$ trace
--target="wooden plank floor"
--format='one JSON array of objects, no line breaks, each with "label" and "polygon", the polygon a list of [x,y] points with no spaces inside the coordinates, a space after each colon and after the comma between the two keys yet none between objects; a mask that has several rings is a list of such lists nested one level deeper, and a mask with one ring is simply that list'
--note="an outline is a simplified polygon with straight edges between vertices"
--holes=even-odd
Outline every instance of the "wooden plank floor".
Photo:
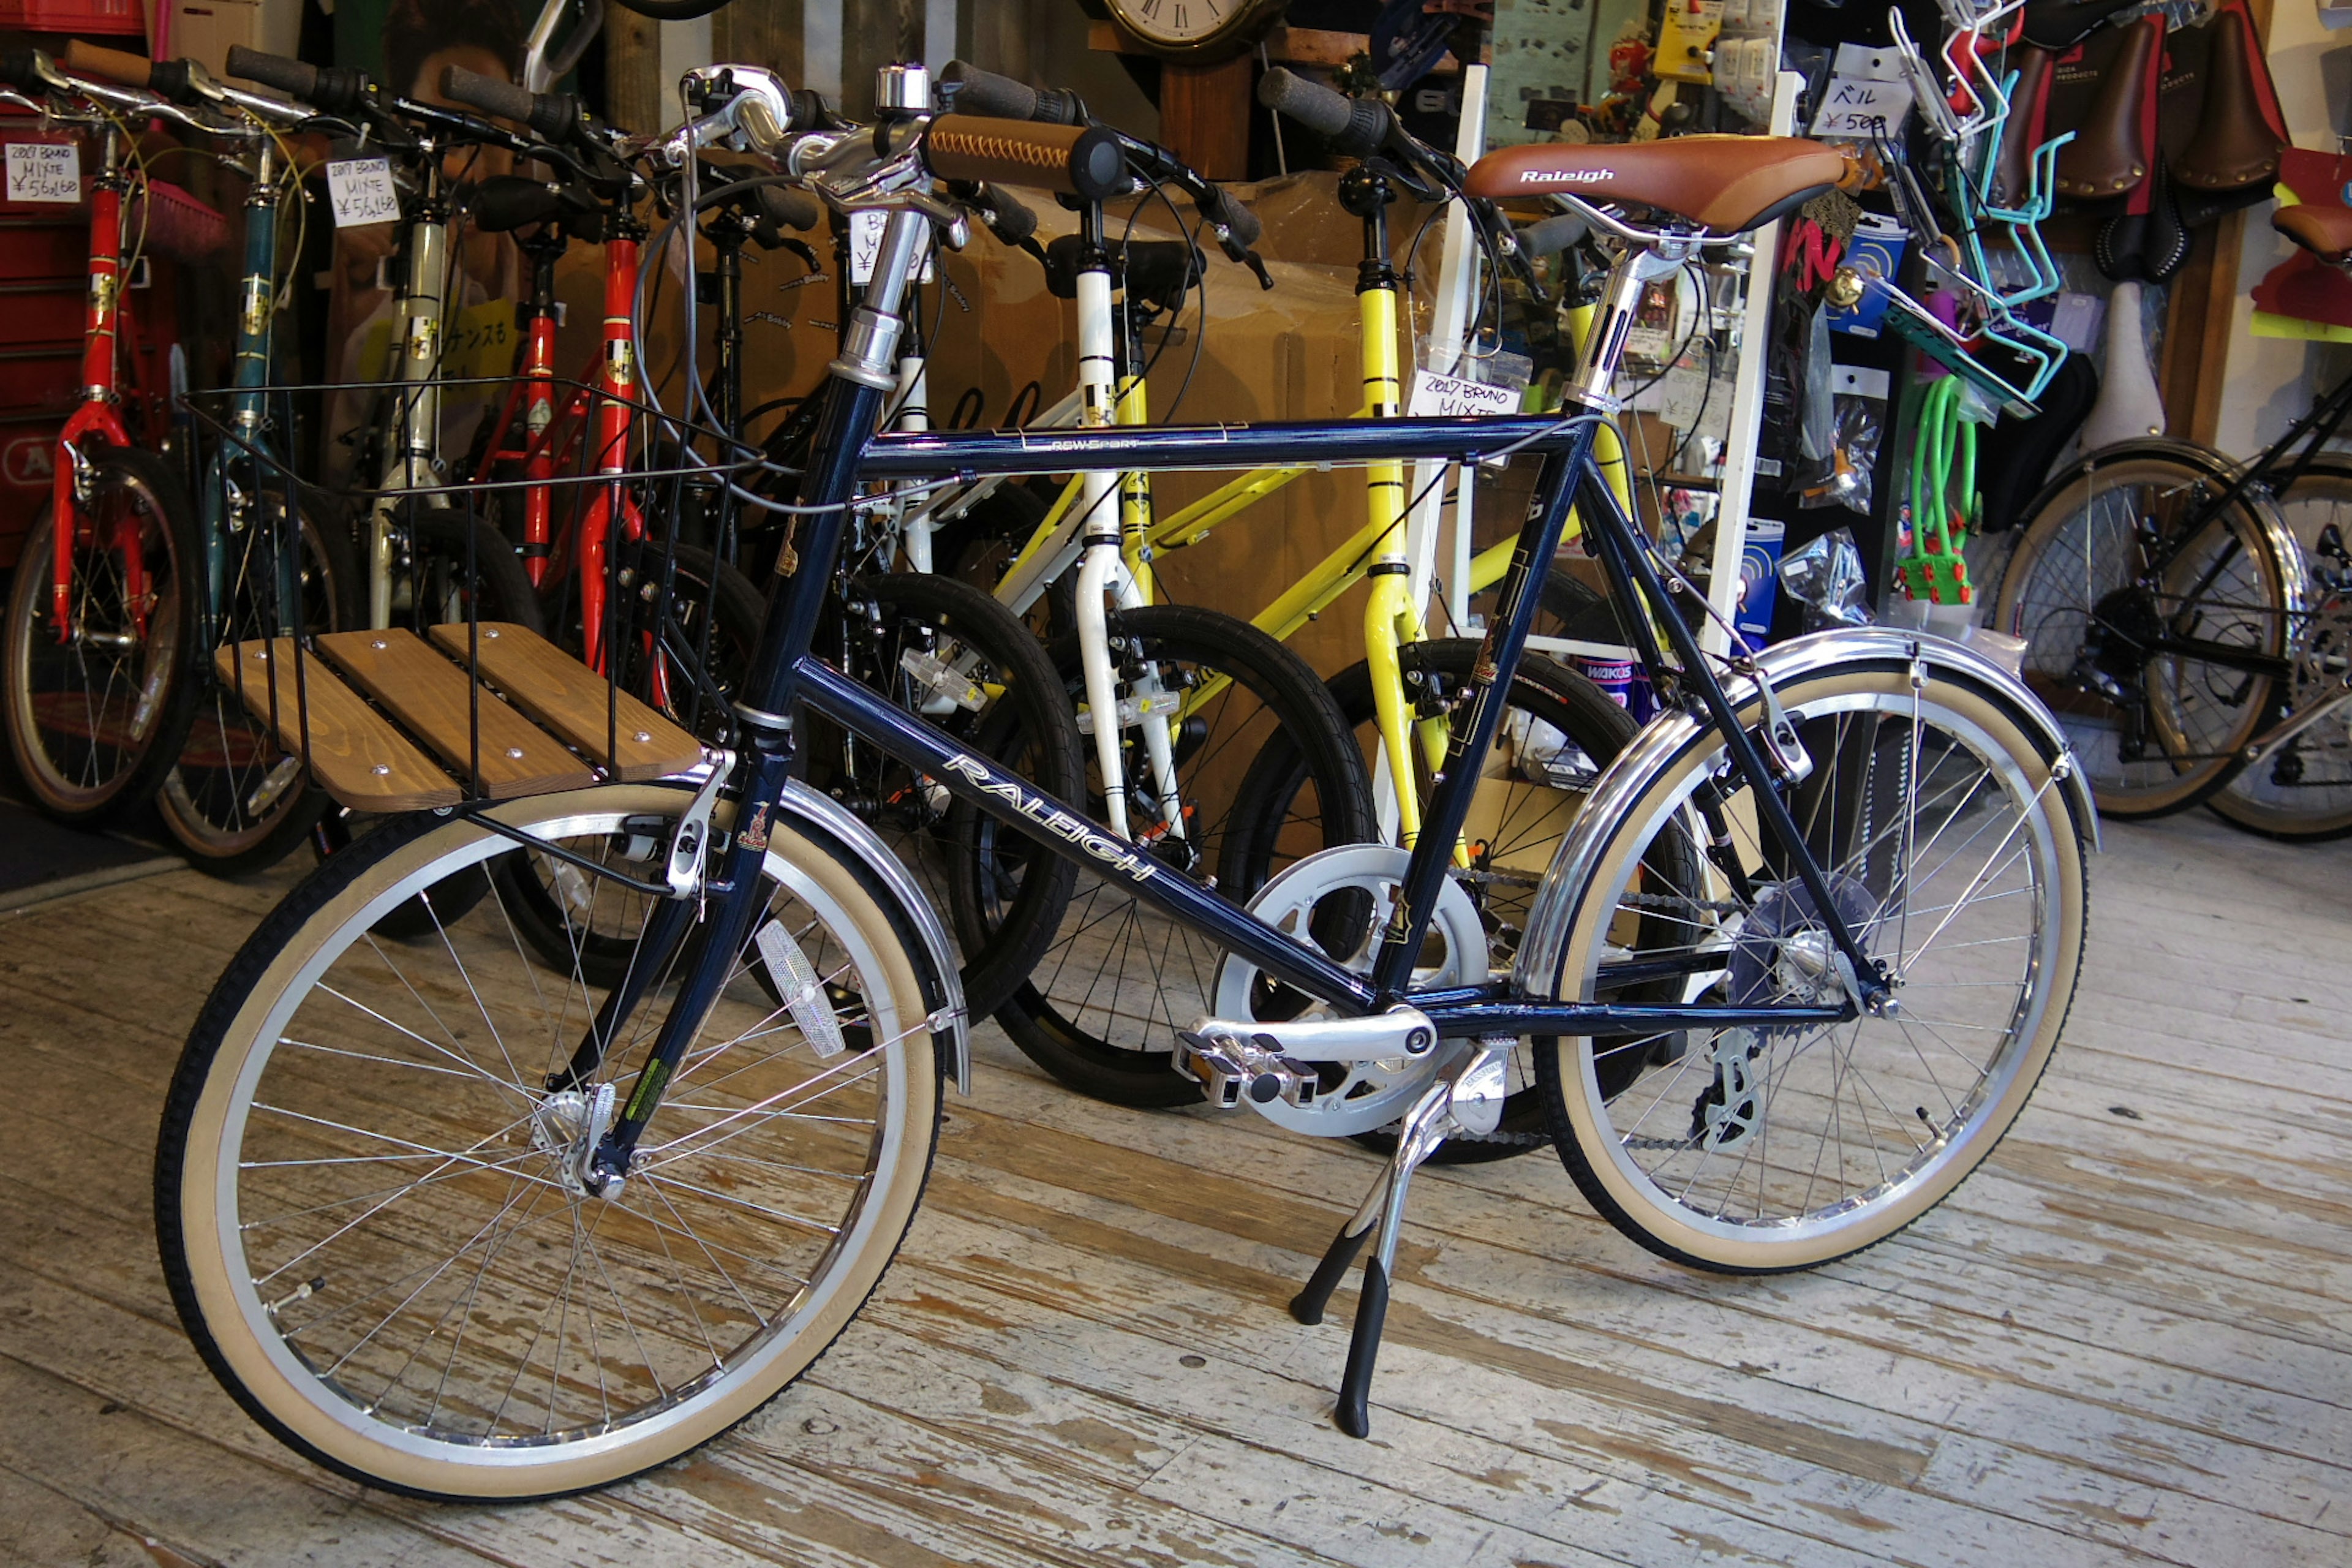
[{"label": "wooden plank floor", "polygon": [[1914,1231],[1865,1256],[1804,1277],[1724,1281],[1657,1263],[1591,1216],[1549,1154],[1417,1182],[1369,1443],[1346,1439],[1328,1421],[1353,1297],[1320,1329],[1296,1326],[1281,1307],[1374,1168],[1359,1152],[1285,1140],[1250,1117],[1122,1113],[1060,1092],[994,1037],[971,1104],[952,1100],[929,1203],[874,1303],[806,1379],[736,1433],[652,1476],[589,1498],[510,1509],[432,1508],[362,1492],[292,1459],[242,1416],[205,1373],[173,1318],[152,1252],[148,1169],[163,1084],[206,986],[287,879],[226,885],[179,871],[0,916],[0,1034],[12,1111],[0,1221],[0,1561],[34,1563],[736,1564],[1790,1563],[2345,1565],[2352,1555],[2352,845],[2295,850],[2192,817],[2110,831],[2095,869],[2091,956],[2064,1050],[1996,1160]]}]

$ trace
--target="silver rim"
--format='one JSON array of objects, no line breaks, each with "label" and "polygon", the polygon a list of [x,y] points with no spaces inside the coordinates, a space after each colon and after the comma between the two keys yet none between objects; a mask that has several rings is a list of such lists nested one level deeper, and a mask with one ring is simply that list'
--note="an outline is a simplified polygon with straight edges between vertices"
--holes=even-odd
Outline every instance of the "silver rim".
[{"label": "silver rim", "polygon": [[[585,1197],[563,1175],[586,1115],[541,1088],[582,1037],[604,988],[548,968],[520,938],[496,889],[464,918],[406,943],[373,934],[375,922],[436,882],[505,850],[507,840],[473,837],[445,853],[411,858],[308,952],[234,1061],[226,1043],[214,1075],[235,1068],[220,1113],[209,1232],[190,1235],[218,1248],[241,1336],[305,1408],[276,1411],[303,1436],[347,1457],[335,1428],[382,1453],[398,1483],[434,1486],[404,1465],[532,1468],[625,1452],[615,1475],[667,1456],[747,1413],[814,1353],[803,1331],[821,1323],[826,1340],[866,1289],[903,1228],[896,1173],[928,1146],[928,1130],[911,1125],[909,1042],[928,1033],[919,1003],[866,984],[904,961],[875,945],[874,921],[772,852],[772,913],[827,987],[831,1003],[788,1010],[739,970],[677,1072],[619,1200]],[[587,1090],[613,1083],[623,1100],[664,1009],[657,989]],[[629,830],[616,813],[539,823],[534,830],[591,848]],[[839,1053],[820,1058],[827,1017],[844,1034]]]},{"label": "silver rim", "polygon": [[[2293,651],[2295,674],[2290,700],[2294,709],[2339,688],[2352,656],[2352,576],[2339,552],[2352,542],[2352,473],[2320,468],[2306,475],[2276,502],[2287,528],[2302,550],[2313,584],[2312,616],[2295,626],[2301,644]],[[2227,818],[2266,830],[2292,833],[2333,831],[2352,822],[2352,715],[2340,709],[2333,717],[2321,720],[2273,754],[2242,769],[2211,802]],[[2335,529],[2333,548],[2327,543],[2329,528]]]},{"label": "silver rim", "polygon": [[[1795,705],[1821,784],[1794,799],[1799,824],[1818,846],[1841,910],[1898,976],[1899,1016],[1767,1033],[1744,1029],[1591,1042],[1565,1086],[1593,1137],[1579,1141],[1623,1203],[1661,1215],[1695,1247],[1722,1245],[1732,1266],[1774,1267],[1776,1253],[1835,1255],[1900,1226],[1947,1192],[2007,1125],[2044,1058],[2053,984],[2065,972],[2060,886],[2073,872],[2055,828],[2060,784],[2032,782],[2004,744],[1930,695],[1851,691]],[[1670,885],[1649,853],[1621,853],[1584,900],[1570,952],[1580,952],[1580,995],[1596,995],[1601,964],[1689,958],[1699,972],[1683,983],[1693,999],[1749,1002],[1830,998],[1839,984],[1809,899],[1762,854],[1753,809],[1735,800],[1725,815],[1753,885],[1744,898],[1717,874],[1697,888]],[[1619,841],[1646,850],[1664,833],[1696,835],[1694,793],[1724,779],[1721,744],[1711,740],[1665,788],[1651,790]],[[1622,1081],[1633,1060],[1640,1071],[1612,1098],[1601,1087],[1604,1071]]]},{"label": "silver rim", "polygon": [[[2210,494],[2213,476],[2160,459],[2137,458],[2092,474],[2061,503],[2068,507],[2022,568],[2026,574],[2009,604],[2007,628],[2028,641],[2023,677],[2057,715],[2104,807],[2155,809],[2195,798],[2199,784],[2223,770],[2259,719],[2271,681],[2201,661],[2175,658],[2147,660],[2140,670],[2147,696],[2145,734],[2126,737],[2124,709],[2084,689],[2078,662],[2095,605],[2131,583],[2142,567],[2137,531],[2141,519],[2183,516]],[[2261,531],[2242,508],[2233,506],[2170,568],[2159,613],[2183,618],[2189,635],[2252,649],[2276,648],[2284,630],[2277,589],[2260,560]]]}]

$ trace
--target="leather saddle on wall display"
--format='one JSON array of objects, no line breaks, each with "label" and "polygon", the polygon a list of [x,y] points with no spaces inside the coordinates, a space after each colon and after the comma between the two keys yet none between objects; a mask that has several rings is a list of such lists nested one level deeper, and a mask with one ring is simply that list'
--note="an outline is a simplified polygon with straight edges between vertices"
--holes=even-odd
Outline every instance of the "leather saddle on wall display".
[{"label": "leather saddle on wall display", "polygon": [[[2352,329],[2352,277],[2306,249],[2299,247],[2255,285],[2252,292],[2255,313],[2253,331],[2260,336],[2336,335],[2291,332],[2284,322],[2265,323],[2265,317],[2315,323],[2327,328]],[[2352,181],[2352,157],[2288,147],[2281,154],[2276,184],[2295,198],[2297,204],[2344,206],[2347,181]]]},{"label": "leather saddle on wall display", "polygon": [[2102,203],[2129,197],[2149,176],[2157,141],[2156,115],[2158,62],[2165,28],[2163,16],[2149,15],[2119,28],[2105,28],[2060,57],[2052,70],[2044,136],[2073,131],[2074,140],[2059,152],[2056,167],[2057,194],[2078,203]]},{"label": "leather saddle on wall display", "polygon": [[2194,31],[2205,55],[2199,76],[2202,94],[2196,114],[2175,144],[2173,136],[2164,138],[2179,184],[2200,193],[2228,193],[2264,186],[2273,178],[2289,139],[2263,48],[2243,0],[2232,0]]}]

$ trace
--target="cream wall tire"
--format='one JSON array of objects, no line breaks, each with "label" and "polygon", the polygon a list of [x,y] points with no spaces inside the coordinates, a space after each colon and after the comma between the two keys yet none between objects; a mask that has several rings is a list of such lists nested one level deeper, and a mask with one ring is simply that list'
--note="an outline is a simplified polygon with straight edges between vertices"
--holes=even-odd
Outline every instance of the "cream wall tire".
[{"label": "cream wall tire", "polygon": [[[1633,1241],[1673,1260],[1723,1272],[1769,1272],[1815,1266],[1884,1240],[1932,1208],[1986,1157],[2018,1114],[2051,1058],[2070,1005],[2086,919],[2084,850],[2065,793],[2010,699],[1940,671],[1914,703],[1906,667],[1891,662],[1829,670],[1788,683],[1780,697],[1816,757],[1815,782],[1791,806],[1811,843],[1820,835],[1832,889],[1873,958],[1895,961],[1903,1016],[1762,1037],[1692,1029],[1675,1057],[1647,1066],[1614,1096],[1601,1090],[1599,1052],[1647,1050],[1654,1042],[1566,1039],[1538,1060],[1563,1161],[1585,1197]],[[1689,832],[1691,795],[1726,760],[1720,735],[1704,728],[1662,759],[1582,867],[1556,994],[1592,997],[1602,962],[1711,952],[1723,1000],[1780,1000],[1822,983],[1805,963],[1804,910],[1761,860],[1755,816],[1736,795],[1727,815],[1759,892],[1743,900],[1718,877],[1709,889],[1670,889],[1650,877],[1644,849],[1663,833]],[[1660,899],[1682,902],[1673,943],[1630,953],[1623,944],[1630,910],[1657,915]],[[1901,772],[1906,738],[1924,769],[1906,795]],[[1909,848],[1885,803],[1912,801]]]},{"label": "cream wall tire", "polygon": [[[914,1215],[935,1141],[940,1078],[921,976],[870,875],[840,847],[791,827],[774,828],[767,861],[776,908],[835,984],[849,1053],[824,1063],[747,975],[731,982],[710,1020],[769,1016],[732,1039],[708,1026],[671,1084],[620,1200],[569,1193],[550,1176],[564,1121],[541,1110],[494,1125],[540,1072],[519,1027],[409,1042],[394,1028],[427,1015],[458,1020],[478,988],[484,1026],[536,1016],[533,1006],[486,984],[537,964],[520,942],[495,965],[497,898],[413,946],[367,941],[370,923],[452,873],[512,847],[477,825],[426,816],[394,823],[322,866],[254,935],[206,1004],[175,1079],[158,1155],[158,1232],[173,1299],[206,1363],[247,1411],[295,1449],[341,1473],[396,1491],[450,1499],[526,1499],[604,1485],[683,1453],[741,1420],[798,1375],[845,1326],[879,1278]],[[678,815],[688,795],[652,786],[602,788],[499,807],[509,824],[579,840]],[[394,984],[362,995],[358,980],[387,952],[429,1006],[410,1014]],[[436,1226],[457,1237],[483,1212],[506,1224],[431,1272]],[[558,1277],[541,1244],[566,1226],[530,1236],[541,1210],[568,1223],[570,1268]],[[476,984],[449,991],[425,963],[437,942]],[[351,1185],[361,1160],[389,1167],[396,1196]],[[614,1054],[623,1095],[645,1053],[634,1038]],[[697,1300],[707,1279],[722,1273],[739,1300]],[[829,1123],[858,1104],[873,1113],[845,1135]],[[353,994],[379,1011],[380,1029],[341,1004]],[[511,1062],[512,1083],[458,1061]],[[839,1194],[839,1209],[819,1211],[798,1194]],[[303,1210],[316,1183],[332,1226]],[[494,1411],[488,1401],[510,1364],[515,1381]],[[795,1110],[823,1096],[828,1125]],[[513,1315],[562,1297],[530,1326]],[[579,1264],[593,1254],[605,1284]]]}]

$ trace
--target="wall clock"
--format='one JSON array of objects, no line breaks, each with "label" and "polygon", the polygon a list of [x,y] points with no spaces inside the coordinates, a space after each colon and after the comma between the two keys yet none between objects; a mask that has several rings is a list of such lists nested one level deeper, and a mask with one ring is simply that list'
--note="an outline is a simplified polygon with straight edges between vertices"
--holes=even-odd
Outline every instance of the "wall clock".
[{"label": "wall clock", "polygon": [[1147,50],[1166,58],[1197,62],[1232,55],[1251,45],[1283,10],[1285,0],[1104,0],[1112,20],[1122,34]]}]

